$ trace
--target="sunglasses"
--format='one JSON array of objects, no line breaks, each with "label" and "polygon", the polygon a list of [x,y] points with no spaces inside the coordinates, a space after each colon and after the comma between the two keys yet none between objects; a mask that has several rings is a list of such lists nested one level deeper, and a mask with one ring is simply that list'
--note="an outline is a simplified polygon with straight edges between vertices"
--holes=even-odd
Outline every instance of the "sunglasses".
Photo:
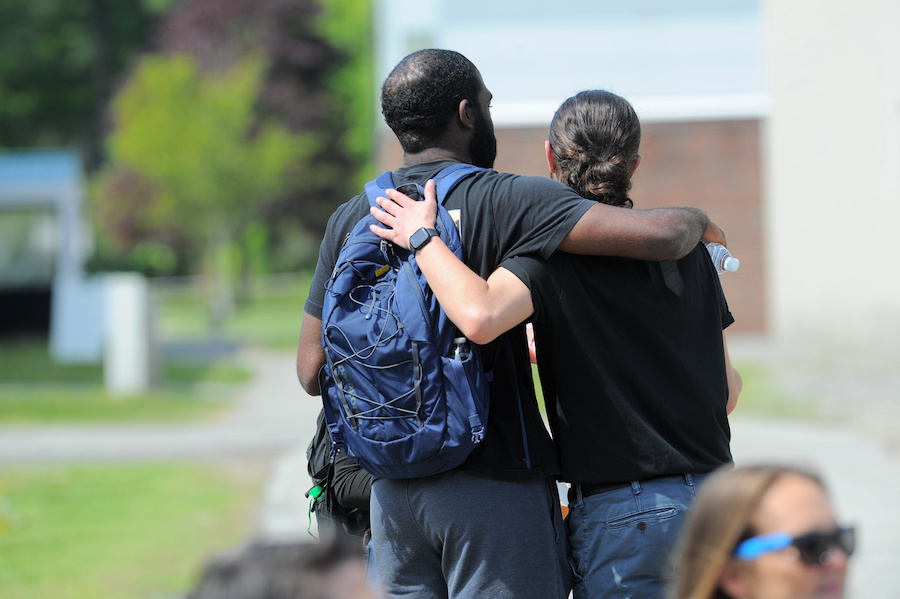
[{"label": "sunglasses", "polygon": [[796,537],[791,537],[788,533],[781,532],[757,536],[743,541],[735,548],[734,555],[740,560],[753,560],[765,554],[781,550],[790,546],[796,547],[799,552],[800,561],[805,564],[818,566],[823,565],[829,560],[832,549],[837,548],[843,551],[848,557],[852,555],[856,542],[855,527],[841,527],[831,531],[815,531]]}]

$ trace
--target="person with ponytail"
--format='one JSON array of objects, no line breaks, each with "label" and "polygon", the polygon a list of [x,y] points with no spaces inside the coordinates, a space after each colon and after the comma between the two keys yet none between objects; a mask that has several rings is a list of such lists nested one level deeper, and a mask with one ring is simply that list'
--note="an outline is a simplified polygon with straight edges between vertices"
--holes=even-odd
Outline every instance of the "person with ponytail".
[{"label": "person with ponytail", "polygon": [[631,208],[633,203],[628,194],[632,186],[631,180],[641,161],[640,153],[641,129],[639,120],[631,104],[623,98],[603,90],[584,91],[566,100],[558,109],[553,119],[545,148],[552,177],[566,184],[584,197],[609,205]]},{"label": "person with ponytail", "polygon": [[[713,265],[702,243],[679,261],[661,263],[620,257],[585,256],[556,252],[547,259],[531,255],[509,258],[485,281],[458,260],[437,237],[427,245],[416,251],[416,260],[448,316],[470,340],[481,345],[528,320],[533,320],[539,370],[548,417],[561,462],[562,480],[571,483],[566,525],[575,579],[574,599],[609,597],[662,598],[673,572],[668,562],[696,488],[711,471],[731,462],[728,415],[740,391],[740,377],[730,365],[722,331],[733,322]],[[586,198],[628,210],[633,176],[640,163],[640,122],[628,101],[605,90],[584,91],[565,101],[554,115],[545,149],[552,178],[565,183]],[[425,187],[425,201],[416,202],[391,189],[372,212],[386,228],[374,226],[372,231],[406,248],[411,234],[422,227],[433,227],[436,207],[433,181]]]}]

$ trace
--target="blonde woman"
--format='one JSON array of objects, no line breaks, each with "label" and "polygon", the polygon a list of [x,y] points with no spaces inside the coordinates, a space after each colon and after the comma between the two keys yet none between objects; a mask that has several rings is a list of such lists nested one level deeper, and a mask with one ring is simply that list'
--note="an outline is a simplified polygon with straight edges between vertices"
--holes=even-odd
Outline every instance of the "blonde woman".
[{"label": "blonde woman", "polygon": [[822,480],[816,474],[798,468],[773,465],[761,465],[719,471],[709,478],[699,492],[683,529],[676,564],[678,578],[669,597],[673,599],[839,599],[843,597],[848,561],[855,547],[855,530],[838,524]]}]

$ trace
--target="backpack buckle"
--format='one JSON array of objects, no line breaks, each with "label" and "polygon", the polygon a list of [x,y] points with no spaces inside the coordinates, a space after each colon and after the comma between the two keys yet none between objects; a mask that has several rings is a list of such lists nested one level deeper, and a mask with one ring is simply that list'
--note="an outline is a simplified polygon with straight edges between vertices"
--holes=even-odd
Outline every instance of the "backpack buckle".
[{"label": "backpack buckle", "polygon": [[383,255],[387,264],[390,265],[392,262],[391,258],[393,257],[396,258],[396,247],[393,243],[386,240],[382,239],[380,243],[380,248]]},{"label": "backpack buckle", "polygon": [[472,435],[471,439],[473,444],[479,444],[483,440],[484,436],[484,427],[480,427],[472,430]]}]

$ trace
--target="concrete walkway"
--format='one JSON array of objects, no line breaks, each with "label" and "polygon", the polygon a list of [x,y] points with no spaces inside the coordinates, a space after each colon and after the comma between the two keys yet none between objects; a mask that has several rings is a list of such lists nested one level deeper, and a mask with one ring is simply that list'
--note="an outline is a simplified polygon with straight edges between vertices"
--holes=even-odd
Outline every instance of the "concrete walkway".
[{"label": "concrete walkway", "polygon": [[[254,351],[243,353],[239,358],[258,373],[242,393],[233,412],[219,421],[199,424],[159,425],[0,427],[0,465],[50,462],[167,459],[218,459],[254,457],[271,459],[271,469],[260,510],[259,536],[276,539],[307,538],[308,502],[303,495],[310,485],[306,470],[305,448],[313,433],[320,400],[305,395],[294,377],[294,355]],[[840,424],[760,420],[740,416],[740,405],[732,421],[734,458],[738,465],[763,460],[801,462],[820,470],[830,486],[841,520],[858,525],[860,546],[851,566],[851,597],[900,599],[900,580],[891,569],[900,559],[900,461],[896,452],[899,429],[861,409],[859,416]],[[731,344],[733,358],[741,359],[741,344]],[[878,421],[875,433],[866,423]],[[892,417],[893,412],[886,410],[878,413]]]}]

